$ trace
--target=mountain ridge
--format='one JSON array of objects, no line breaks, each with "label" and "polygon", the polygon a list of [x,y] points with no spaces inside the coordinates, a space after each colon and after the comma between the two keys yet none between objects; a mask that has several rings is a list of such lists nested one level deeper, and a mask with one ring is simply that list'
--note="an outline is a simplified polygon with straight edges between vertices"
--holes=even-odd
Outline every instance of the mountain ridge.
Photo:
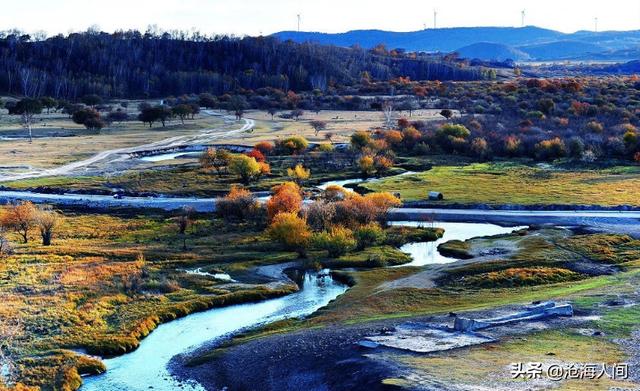
[{"label": "mountain ridge", "polygon": [[[500,49],[501,52],[513,52],[521,58],[529,56],[531,60],[604,59],[615,56],[615,52],[632,50],[640,48],[640,30],[595,32],[582,30],[572,33],[566,33],[534,26],[523,27],[452,27],[404,32],[388,31],[377,29],[353,30],[341,33],[283,31],[273,34],[276,38],[298,42],[314,42],[326,45],[343,46],[347,47],[357,45],[369,50],[382,43],[389,49],[403,49],[409,51],[448,53],[458,51],[469,52],[470,45],[475,58],[494,61],[497,48],[494,44],[507,46]],[[489,44],[484,52],[480,44]],[[520,52],[527,53],[524,57]]]}]

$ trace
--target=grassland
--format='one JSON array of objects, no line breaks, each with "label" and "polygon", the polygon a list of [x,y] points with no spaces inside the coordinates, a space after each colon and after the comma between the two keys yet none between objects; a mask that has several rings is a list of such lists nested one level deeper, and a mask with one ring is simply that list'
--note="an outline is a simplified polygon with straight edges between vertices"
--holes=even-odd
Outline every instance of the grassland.
[{"label": "grassland", "polygon": [[[294,261],[298,258],[295,253],[284,251],[263,233],[263,229],[250,225],[227,225],[206,215],[196,215],[186,235],[187,250],[182,249],[183,236],[178,233],[176,222],[172,215],[159,213],[133,214],[129,211],[112,211],[108,214],[79,213],[67,209],[62,223],[56,231],[53,245],[48,247],[40,245],[37,232],[31,232],[28,244],[20,244],[17,237],[9,235],[16,251],[0,261],[0,326],[19,324],[19,333],[10,349],[17,362],[17,378],[30,386],[38,386],[45,390],[78,388],[81,374],[103,371],[104,367],[100,361],[76,354],[73,350],[80,349],[92,354],[105,355],[121,354],[136,348],[141,340],[159,324],[194,312],[237,303],[261,300],[294,292],[299,288],[289,281],[272,281],[256,275],[254,269],[258,266]],[[376,267],[381,265],[368,259],[374,259],[396,264],[411,260],[392,246],[387,245],[349,254],[341,262],[350,267]],[[412,229],[401,232],[393,229],[390,238],[399,245],[417,237],[437,237],[431,230]],[[229,273],[244,284],[234,284],[183,271],[198,267]],[[308,265],[329,264],[332,260],[322,251],[309,252]]]},{"label": "grassland", "polygon": [[[11,167],[11,170],[27,171],[31,168],[50,168],[87,158],[101,151],[142,145],[178,136],[193,136],[204,130],[216,129],[225,130],[237,129],[241,126],[236,123],[227,123],[223,118],[203,112],[191,120],[187,120],[184,125],[177,119],[170,120],[164,128],[158,123],[152,128],[136,120],[138,101],[128,101],[127,112],[133,120],[120,123],[114,123],[99,132],[87,131],[83,126],[74,124],[67,115],[56,112],[40,114],[33,129],[35,139],[33,143],[28,143],[26,137],[27,133],[21,126],[18,117],[6,115],[6,110],[0,109],[0,136],[5,138],[0,145],[0,167]],[[312,142],[326,142],[325,135],[331,132],[333,142],[345,142],[355,130],[367,130],[381,126],[383,119],[382,113],[369,111],[326,111],[318,113],[307,112],[298,120],[275,118],[262,111],[248,111],[244,117],[255,120],[255,126],[252,130],[220,138],[219,143],[236,144],[251,146],[259,141],[272,141],[292,135],[303,135]],[[413,119],[429,121],[439,120],[435,110],[422,110],[414,112]],[[312,120],[322,120],[328,123],[327,129],[316,135],[310,124]],[[158,101],[148,101],[156,105]]]},{"label": "grassland", "polygon": [[625,205],[640,206],[640,198],[636,196],[640,191],[640,167],[629,166],[600,169],[562,169],[545,166],[531,166],[518,163],[473,163],[475,164],[437,166],[426,172],[383,180],[362,185],[370,190],[399,192],[406,201],[424,200],[429,191],[438,191],[444,194],[444,203],[503,205],[508,204],[533,205],[591,205],[614,206]]},{"label": "grassland", "polygon": [[223,268],[228,259],[235,257],[228,249],[229,243],[237,253],[250,254],[247,262],[264,263],[294,258],[293,254],[279,253],[259,233],[246,229],[244,234],[226,231],[222,224],[200,217],[188,232],[188,251],[181,251],[181,241],[170,215],[142,215],[136,216],[68,213],[57,232],[53,247],[43,247],[37,242],[34,231],[30,243],[16,246],[15,253],[0,262],[0,315],[4,323],[17,322],[21,330],[12,352],[18,357],[18,378],[30,385],[41,386],[46,390],[66,384],[73,390],[79,379],[77,372],[99,371],[102,364],[94,361],[92,365],[81,364],[87,360],[65,349],[81,348],[91,353],[103,355],[123,353],[137,347],[139,341],[160,323],[196,311],[218,306],[273,297],[298,290],[295,285],[265,286],[267,285],[231,286],[202,276],[187,274],[179,270],[217,262],[219,268]]}]

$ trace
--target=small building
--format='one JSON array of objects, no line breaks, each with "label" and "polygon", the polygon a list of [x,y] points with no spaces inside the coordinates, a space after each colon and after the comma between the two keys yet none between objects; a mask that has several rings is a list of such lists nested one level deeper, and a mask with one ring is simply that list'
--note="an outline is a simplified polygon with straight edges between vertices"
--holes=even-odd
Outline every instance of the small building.
[{"label": "small building", "polygon": [[429,200],[438,201],[443,200],[444,198],[442,193],[435,191],[430,191],[428,194],[428,198]]}]

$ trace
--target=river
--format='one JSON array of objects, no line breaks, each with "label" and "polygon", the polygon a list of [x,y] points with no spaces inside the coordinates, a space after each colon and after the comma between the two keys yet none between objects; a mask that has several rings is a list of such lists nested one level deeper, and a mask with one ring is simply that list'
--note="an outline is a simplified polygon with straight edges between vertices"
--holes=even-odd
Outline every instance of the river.
[{"label": "river", "polygon": [[128,354],[104,360],[108,370],[103,374],[84,378],[83,391],[146,391],[150,389],[164,391],[172,391],[178,389],[192,391],[203,391],[202,387],[195,383],[183,383],[176,380],[170,375],[167,366],[174,356],[187,352],[207,342],[215,341],[245,329],[288,318],[304,317],[323,307],[338,296],[346,291],[347,287],[334,281],[328,274],[306,273],[300,291],[283,297],[255,303],[250,303],[219,308],[193,314],[161,325],[142,341],[139,348]]}]

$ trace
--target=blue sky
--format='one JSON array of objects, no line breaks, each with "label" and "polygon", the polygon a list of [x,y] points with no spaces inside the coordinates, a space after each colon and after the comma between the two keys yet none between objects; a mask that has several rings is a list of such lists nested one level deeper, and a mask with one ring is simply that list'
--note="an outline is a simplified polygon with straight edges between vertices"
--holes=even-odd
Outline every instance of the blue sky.
[{"label": "blue sky", "polygon": [[373,28],[398,31],[411,31],[433,26],[433,8],[438,10],[438,27],[473,26],[520,26],[520,11],[526,8],[526,24],[550,28],[566,32],[595,28],[594,18],[598,17],[599,30],[621,30],[640,29],[640,0],[609,0],[605,1],[577,0],[396,0],[390,1],[368,0],[121,0],[22,0],[3,2],[0,12],[0,30],[15,28],[30,32],[42,30],[50,34],[84,30],[90,26],[95,25],[106,31],[134,28],[145,30],[147,26],[155,24],[164,29],[199,30],[206,33],[229,33],[239,35],[269,34],[277,31],[296,29],[296,14],[301,13],[303,31],[339,32],[355,29]]}]

